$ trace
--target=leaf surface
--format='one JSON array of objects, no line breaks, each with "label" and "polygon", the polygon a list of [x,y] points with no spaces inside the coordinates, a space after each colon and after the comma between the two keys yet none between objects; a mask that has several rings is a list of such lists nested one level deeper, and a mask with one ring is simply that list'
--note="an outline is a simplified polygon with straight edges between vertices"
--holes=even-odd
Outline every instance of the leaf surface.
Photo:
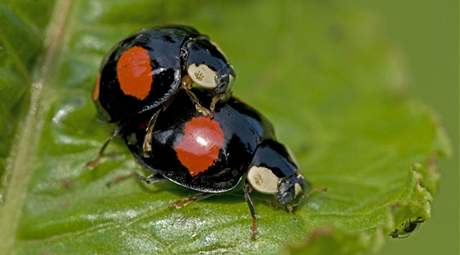
[{"label": "leaf surface", "polygon": [[[447,150],[446,140],[429,109],[405,96],[405,73],[398,54],[379,30],[375,17],[338,1],[239,1],[226,2],[133,0],[127,1],[78,0],[74,1],[34,1],[40,14],[30,11],[29,1],[4,1],[0,6],[0,103],[1,136],[0,155],[2,169],[4,202],[0,213],[0,250],[20,254],[174,254],[217,253],[270,254],[282,251],[296,253],[297,246],[317,254],[357,254],[377,249],[387,235],[405,235],[416,222],[428,220],[438,177],[435,167],[437,157]],[[101,59],[116,42],[144,27],[169,23],[188,24],[211,36],[229,56],[237,72],[235,94],[264,113],[273,122],[280,140],[293,149],[305,177],[313,183],[314,189],[308,201],[294,215],[272,208],[264,195],[255,195],[259,226],[258,241],[250,241],[250,215],[241,192],[237,191],[196,203],[179,210],[170,208],[171,203],[191,193],[170,183],[160,183],[146,188],[132,179],[108,189],[105,184],[117,176],[141,170],[120,140],[110,146],[109,157],[95,170],[84,169],[85,162],[93,159],[104,139],[110,134],[112,127],[98,121],[90,95]],[[16,109],[27,109],[27,114],[16,114]]]}]

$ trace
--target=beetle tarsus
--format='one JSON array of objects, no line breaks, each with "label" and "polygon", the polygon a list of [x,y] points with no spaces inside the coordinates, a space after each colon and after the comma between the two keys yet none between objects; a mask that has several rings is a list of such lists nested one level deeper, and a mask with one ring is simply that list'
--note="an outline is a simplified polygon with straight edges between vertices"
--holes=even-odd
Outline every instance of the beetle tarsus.
[{"label": "beetle tarsus", "polygon": [[212,117],[213,115],[211,111],[200,104],[200,102],[196,95],[189,89],[188,88],[184,88],[187,94],[191,100],[195,107],[197,111],[203,115]]},{"label": "beetle tarsus", "polygon": [[254,204],[250,195],[250,194],[252,191],[252,189],[249,183],[246,180],[244,187],[244,196],[248,206],[252,218],[251,229],[251,240],[255,241],[256,240],[257,230],[257,222],[256,213],[255,209]]},{"label": "beetle tarsus", "polygon": [[145,184],[151,184],[164,180],[164,179],[161,175],[157,174],[153,174],[146,177],[138,173],[133,171],[128,174],[118,176],[107,182],[106,185],[109,188],[116,184],[120,184],[119,183],[131,178],[136,177],[138,181],[140,181]]},{"label": "beetle tarsus", "polygon": [[153,174],[146,177],[142,175],[135,173],[137,174],[137,178],[142,182],[146,184],[153,184],[160,181],[164,179],[161,175],[157,174]]},{"label": "beetle tarsus", "polygon": [[152,137],[155,124],[157,119],[160,112],[160,110],[156,112],[155,112],[150,119],[146,129],[146,134],[144,138],[143,145],[143,156],[146,158],[150,157],[151,147]]},{"label": "beetle tarsus", "polygon": [[193,82],[189,76],[187,75],[185,75],[182,79],[181,83],[182,87],[186,92],[190,99],[193,103],[194,104],[197,111],[206,116],[212,116],[212,111],[202,106],[199,99],[197,97],[191,90],[192,88]]},{"label": "beetle tarsus", "polygon": [[216,106],[218,102],[219,102],[226,97],[224,96],[226,95],[220,94],[215,96],[214,96],[211,101],[210,106],[210,111],[213,112],[214,112]]},{"label": "beetle tarsus", "polygon": [[106,183],[106,187],[109,188],[110,188],[114,185],[126,180],[135,176],[136,176],[137,173],[133,172],[130,173],[125,175],[121,175],[114,178]]},{"label": "beetle tarsus", "polygon": [[115,129],[110,137],[105,140],[98,153],[98,154],[95,159],[90,161],[85,164],[85,167],[88,168],[93,169],[99,165],[100,161],[104,156],[104,153],[107,147],[113,139],[119,136],[120,134],[120,128],[116,128],[118,129]]},{"label": "beetle tarsus", "polygon": [[182,199],[176,201],[173,205],[174,208],[179,209],[189,205],[190,204],[196,201],[203,200],[213,196],[217,194],[211,193],[197,193],[192,196]]}]

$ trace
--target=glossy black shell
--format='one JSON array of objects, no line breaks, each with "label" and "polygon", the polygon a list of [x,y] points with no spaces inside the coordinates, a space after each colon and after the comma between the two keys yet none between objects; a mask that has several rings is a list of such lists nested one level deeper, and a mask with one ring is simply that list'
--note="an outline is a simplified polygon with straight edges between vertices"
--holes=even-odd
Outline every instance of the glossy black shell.
[{"label": "glossy black shell", "polygon": [[[181,62],[180,55],[183,44],[189,39],[199,35],[198,31],[189,27],[182,26],[180,27],[164,27],[146,30],[135,34],[125,39],[116,45],[105,59],[102,64],[100,72],[99,95],[96,102],[99,111],[105,119],[111,122],[117,122],[138,113],[144,112],[157,107],[166,101],[172,95],[176,92],[180,85],[181,73]],[[144,100],[140,100],[134,97],[125,95],[121,89],[117,76],[117,63],[123,52],[134,46],[140,46],[148,51],[150,56],[152,69],[154,73],[153,88]],[[170,56],[178,56],[174,58]]]},{"label": "glossy black shell", "polygon": [[[161,106],[165,107],[167,102],[176,94],[180,87],[182,79],[187,73],[186,69],[188,65],[205,63],[215,70],[219,78],[219,85],[210,93],[215,94],[225,94],[230,93],[230,76],[235,76],[234,71],[216,45],[211,42],[209,38],[191,27],[185,26],[164,26],[141,31],[123,40],[116,45],[102,62],[98,86],[98,96],[93,98],[96,104],[101,117],[110,122],[120,122],[133,116],[150,110],[154,111]],[[141,99],[125,94],[121,89],[117,74],[117,64],[120,58],[125,51],[135,46],[143,48],[148,52],[153,79],[147,96]]]},{"label": "glossy black shell", "polygon": [[[220,125],[224,134],[224,144],[219,153],[218,158],[208,170],[192,178],[187,169],[179,162],[172,144],[181,136],[185,123],[193,117],[199,115],[185,93],[180,92],[175,99],[179,99],[160,115],[155,128],[152,146],[152,152],[149,158],[143,158],[142,153],[142,143],[145,134],[144,127],[149,118],[140,116],[129,128],[124,137],[126,143],[133,154],[143,165],[173,182],[187,188],[201,192],[218,193],[228,191],[236,187],[250,166],[256,148],[265,139],[275,138],[274,132],[271,123],[252,108],[232,96],[228,101],[218,104],[215,111],[214,118]],[[200,95],[200,100],[208,100],[211,98]]]}]

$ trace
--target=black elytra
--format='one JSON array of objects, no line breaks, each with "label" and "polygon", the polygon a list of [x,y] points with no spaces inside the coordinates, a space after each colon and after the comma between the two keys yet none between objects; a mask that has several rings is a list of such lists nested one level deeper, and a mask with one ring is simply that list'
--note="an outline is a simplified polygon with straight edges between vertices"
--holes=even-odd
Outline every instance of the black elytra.
[{"label": "black elytra", "polygon": [[[130,150],[137,160],[154,174],[159,175],[179,185],[192,190],[208,193],[223,193],[234,189],[253,167],[260,167],[263,175],[267,174],[264,169],[268,170],[278,182],[271,193],[275,195],[278,202],[283,206],[296,205],[299,201],[298,192],[304,193],[305,185],[304,179],[298,171],[296,164],[284,146],[277,141],[272,125],[269,121],[254,109],[234,97],[220,103],[216,107],[213,118],[202,115],[192,107],[193,103],[189,99],[185,93],[181,92],[176,97],[177,101],[168,108],[159,118],[153,132],[151,156],[145,158],[142,153],[142,144],[145,134],[145,126],[148,121],[148,116],[139,115],[136,120],[132,121],[123,137]],[[212,98],[205,93],[195,92],[202,101],[208,101]],[[257,184],[250,183],[254,189],[258,189]],[[261,176],[262,183],[266,176]]]},{"label": "black elytra", "polygon": [[[143,30],[119,42],[104,59],[101,66],[100,74],[93,93],[93,97],[101,117],[109,122],[121,122],[138,114],[166,107],[181,87],[188,89],[183,86],[184,80],[188,82],[187,86],[191,86],[192,81],[198,82],[200,88],[200,79],[210,79],[215,87],[205,87],[211,95],[223,97],[231,93],[231,80],[235,77],[235,72],[219,48],[206,36],[189,26],[175,25],[177,26],[164,26]],[[188,69],[192,64],[195,68],[193,75],[197,75],[190,80]],[[212,75],[211,79],[207,76]]]}]

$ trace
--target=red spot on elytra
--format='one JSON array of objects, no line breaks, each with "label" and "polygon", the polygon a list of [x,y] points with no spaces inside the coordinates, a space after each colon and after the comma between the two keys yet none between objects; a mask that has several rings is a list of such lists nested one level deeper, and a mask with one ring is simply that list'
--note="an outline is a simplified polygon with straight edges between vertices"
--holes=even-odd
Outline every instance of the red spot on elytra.
[{"label": "red spot on elytra", "polygon": [[117,63],[117,77],[119,81],[120,87],[124,94],[135,97],[140,100],[144,99],[148,96],[151,89],[153,79],[153,75],[150,56],[147,50],[139,46],[134,46],[123,52]]},{"label": "red spot on elytra", "polygon": [[214,162],[218,158],[220,150],[224,143],[224,133],[218,122],[208,117],[194,117],[185,124],[183,134],[176,143],[174,148],[176,152],[177,157],[184,167],[185,166],[191,175],[194,176],[206,171]]}]

